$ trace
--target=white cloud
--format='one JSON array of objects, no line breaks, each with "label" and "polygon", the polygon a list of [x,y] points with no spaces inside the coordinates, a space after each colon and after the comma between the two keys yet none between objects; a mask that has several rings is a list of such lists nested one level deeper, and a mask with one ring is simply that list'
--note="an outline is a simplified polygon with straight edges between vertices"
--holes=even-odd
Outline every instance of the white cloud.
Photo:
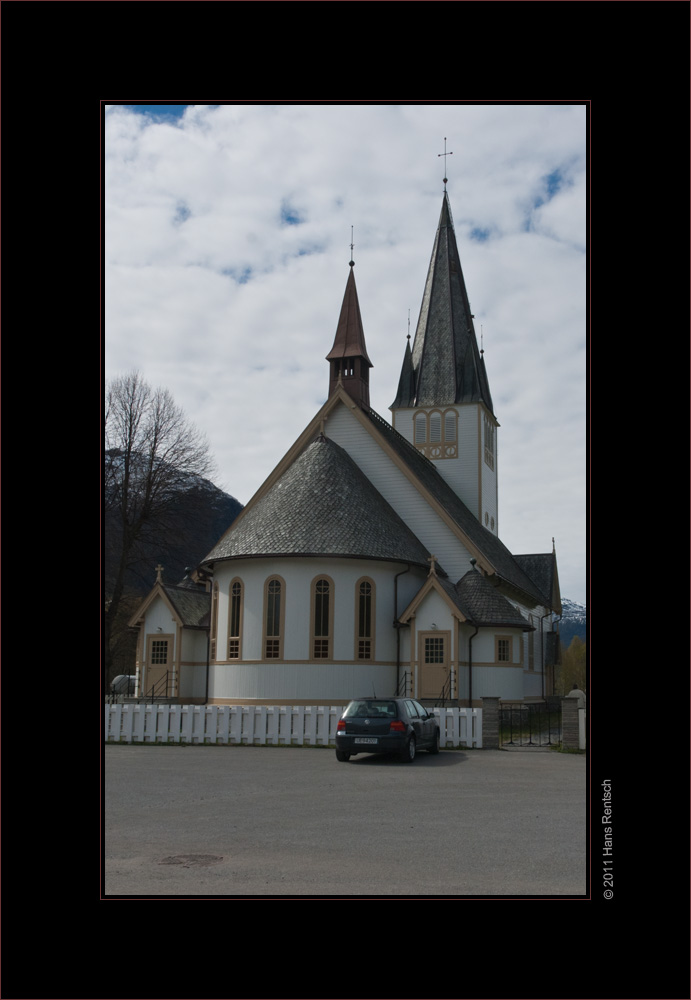
[{"label": "white cloud", "polygon": [[[562,594],[585,602],[585,109],[580,106],[520,105],[229,105],[189,107],[178,123],[158,122],[114,106],[106,114],[106,376],[138,368],[151,383],[168,387],[191,419],[207,434],[219,469],[218,483],[246,503],[324,401],[328,388],[327,354],[332,344],[347,277],[352,224],[356,280],[372,369],[372,406],[385,417],[396,392],[410,309],[413,335],[442,198],[444,135],[449,152],[446,173],[463,269],[478,332],[482,324],[490,385],[499,422],[500,528],[503,540],[515,552],[548,551],[556,538]],[[285,208],[302,221],[286,225]]]}]

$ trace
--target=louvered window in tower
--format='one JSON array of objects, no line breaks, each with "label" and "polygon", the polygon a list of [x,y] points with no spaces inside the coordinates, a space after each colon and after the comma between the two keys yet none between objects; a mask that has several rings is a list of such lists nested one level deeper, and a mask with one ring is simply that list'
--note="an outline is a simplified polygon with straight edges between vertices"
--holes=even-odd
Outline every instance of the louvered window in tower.
[{"label": "louvered window in tower", "polygon": [[435,410],[428,412],[420,412],[414,415],[414,426],[415,446],[429,458],[434,460],[454,458],[458,457],[457,430],[458,415],[455,409],[449,409],[445,411]]}]

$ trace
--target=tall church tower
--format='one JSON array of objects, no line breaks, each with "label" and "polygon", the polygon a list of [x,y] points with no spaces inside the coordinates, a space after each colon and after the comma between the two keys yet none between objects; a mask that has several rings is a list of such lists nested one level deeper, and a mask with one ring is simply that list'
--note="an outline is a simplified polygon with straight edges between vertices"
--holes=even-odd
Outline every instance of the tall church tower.
[{"label": "tall church tower", "polygon": [[390,408],[394,428],[428,457],[485,528],[498,535],[497,438],[498,423],[495,416],[483,357],[479,351],[457,246],[448,196],[445,190],[413,346],[407,343],[396,399]]}]

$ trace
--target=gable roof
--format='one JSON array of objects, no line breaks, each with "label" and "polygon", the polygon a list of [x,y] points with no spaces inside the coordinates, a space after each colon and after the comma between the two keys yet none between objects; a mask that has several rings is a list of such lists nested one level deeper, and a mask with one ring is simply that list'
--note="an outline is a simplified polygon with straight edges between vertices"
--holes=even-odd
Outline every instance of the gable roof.
[{"label": "gable roof", "polygon": [[210,619],[210,595],[202,585],[191,585],[186,582],[176,586],[165,585],[159,580],[142,602],[128,623],[130,627],[136,627],[156,598],[160,597],[168,606],[175,621],[184,628],[208,628]]},{"label": "gable roof", "polygon": [[470,570],[459,580],[454,589],[458,597],[459,606],[467,609],[469,618],[478,626],[495,626],[518,628],[528,631],[535,630],[515,607],[478,571]]},{"label": "gable roof", "polygon": [[[254,510],[308,448],[334,408],[342,404],[394,461],[450,528],[476,557],[484,572],[493,575],[521,593],[530,602],[551,606],[551,600],[521,567],[503,542],[480,523],[438,471],[434,464],[372,409],[358,406],[341,386],[337,386],[318,412],[201,565],[207,565],[222,559],[281,554],[338,554],[365,557],[367,553],[345,550],[362,548],[353,542],[336,542],[331,538],[329,544],[341,546],[341,552],[312,552],[313,544],[303,535],[302,541],[293,544],[287,536],[281,545],[282,552],[267,551],[267,539],[261,539],[265,527],[274,539],[278,535],[278,494],[254,516]],[[322,435],[335,452],[340,452],[364,481],[358,489],[369,491],[384,504],[419,547],[417,558],[411,558],[411,549],[399,560],[426,566],[430,553],[368,480],[346,451]],[[316,519],[321,522],[321,535],[324,540],[325,520],[323,509],[313,497],[311,506]],[[351,527],[360,534],[365,525],[352,518]],[[283,504],[283,513],[294,522],[295,512]],[[371,514],[366,505],[363,520],[367,521]],[[246,531],[242,527],[243,521],[252,517]],[[437,564],[437,570],[442,577],[448,574]],[[389,555],[374,558],[397,558]],[[288,480],[294,482],[296,478],[294,474]]]},{"label": "gable roof", "polygon": [[451,611],[459,620],[478,627],[502,627],[519,628],[525,631],[535,630],[522,615],[497,589],[489,580],[476,570],[471,570],[454,585],[450,579],[439,578],[432,572],[399,618],[402,623],[407,623],[424,601],[428,594],[433,590],[440,594],[449,606]]},{"label": "gable roof", "polygon": [[203,561],[203,565],[238,558],[298,556],[323,556],[398,561],[427,567],[429,552],[376,489],[345,450],[321,433],[294,460],[287,465],[266,491],[253,498],[223,537]]}]

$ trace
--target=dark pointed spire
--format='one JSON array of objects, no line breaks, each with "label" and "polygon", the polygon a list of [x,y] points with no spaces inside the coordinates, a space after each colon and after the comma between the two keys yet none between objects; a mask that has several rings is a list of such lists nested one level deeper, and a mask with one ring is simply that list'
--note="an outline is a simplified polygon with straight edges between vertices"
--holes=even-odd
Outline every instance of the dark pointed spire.
[{"label": "dark pointed spire", "polygon": [[[414,398],[408,406],[432,406],[481,401],[493,412],[493,407],[484,362],[479,351],[459,256],[448,197],[445,190],[412,351],[412,367],[415,384]],[[397,400],[393,407],[407,405]]]},{"label": "dark pointed spire", "polygon": [[373,367],[366,350],[365,339],[354,276],[352,263],[348,279],[333,346],[326,358],[330,364],[329,396],[340,382],[349,394],[363,407],[369,408],[369,368]]},{"label": "dark pointed spire", "polygon": [[410,336],[408,336],[396,399],[390,408],[408,408],[415,406],[415,374],[413,368],[412,353],[410,343]]}]

